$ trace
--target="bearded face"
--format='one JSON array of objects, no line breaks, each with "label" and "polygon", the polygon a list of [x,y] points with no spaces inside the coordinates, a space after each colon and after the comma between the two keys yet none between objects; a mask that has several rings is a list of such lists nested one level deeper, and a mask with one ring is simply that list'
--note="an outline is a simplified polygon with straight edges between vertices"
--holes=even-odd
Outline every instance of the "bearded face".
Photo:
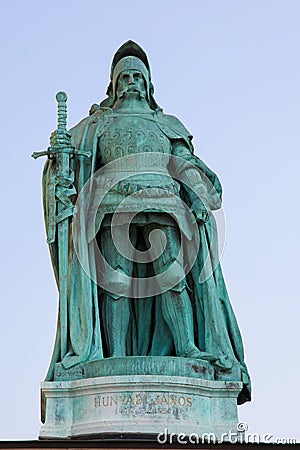
[{"label": "bearded face", "polygon": [[116,95],[117,99],[126,98],[133,98],[142,99],[146,98],[146,89],[144,77],[140,71],[133,69],[127,69],[129,70],[122,71],[119,76],[117,82],[116,91]]}]

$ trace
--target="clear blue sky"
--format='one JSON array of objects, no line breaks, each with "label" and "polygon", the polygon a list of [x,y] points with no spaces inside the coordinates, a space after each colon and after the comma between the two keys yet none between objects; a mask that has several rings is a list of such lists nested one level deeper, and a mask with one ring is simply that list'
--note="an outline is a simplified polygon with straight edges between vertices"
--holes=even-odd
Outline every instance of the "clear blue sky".
[{"label": "clear blue sky", "polygon": [[55,93],[62,89],[68,93],[69,123],[70,127],[86,115],[91,104],[104,98],[112,55],[125,40],[134,39],[148,52],[157,101],[167,113],[176,114],[192,132],[197,154],[220,176],[224,189],[224,208],[226,219],[226,243],[222,261],[225,277],[244,340],[247,361],[253,382],[253,401],[239,408],[240,419],[249,425],[248,432],[269,433],[276,438],[300,438],[299,417],[299,323],[300,313],[299,274],[299,248],[300,76],[300,2],[296,0],[267,0],[103,1],[22,1],[8,2],[1,0],[1,126],[2,167],[1,186],[1,316],[0,320],[1,372],[0,439],[36,439],[39,431],[39,384],[43,379],[50,360],[56,325],[57,293],[50,264],[43,223],[41,200],[41,174],[43,161],[30,159],[31,152],[46,149],[51,131],[56,127]]}]

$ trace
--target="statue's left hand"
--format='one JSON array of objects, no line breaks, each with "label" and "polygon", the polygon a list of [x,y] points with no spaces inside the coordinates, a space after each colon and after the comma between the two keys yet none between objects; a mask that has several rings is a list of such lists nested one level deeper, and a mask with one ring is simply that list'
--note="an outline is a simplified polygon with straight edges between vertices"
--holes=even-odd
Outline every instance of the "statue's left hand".
[{"label": "statue's left hand", "polygon": [[207,221],[209,218],[210,213],[210,209],[200,198],[196,198],[193,202],[190,209],[192,209],[191,210],[195,216],[197,221],[200,222],[207,222]]}]

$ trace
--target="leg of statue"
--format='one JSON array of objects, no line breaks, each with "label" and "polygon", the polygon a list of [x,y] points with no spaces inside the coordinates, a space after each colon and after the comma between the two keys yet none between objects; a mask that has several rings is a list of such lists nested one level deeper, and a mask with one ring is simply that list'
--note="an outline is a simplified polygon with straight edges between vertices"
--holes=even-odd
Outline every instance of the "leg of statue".
[{"label": "leg of statue", "polygon": [[[173,338],[175,347],[176,355],[184,357],[199,358],[202,356],[202,352],[195,346],[194,341],[193,313],[190,299],[187,290],[182,258],[178,257],[180,250],[180,239],[179,230],[174,222],[174,226],[164,226],[156,224],[150,225],[145,227],[145,240],[154,229],[160,229],[165,234],[165,239],[161,233],[155,233],[150,238],[153,247],[151,247],[155,255],[162,253],[160,257],[153,260],[154,273],[158,274],[168,269],[168,267],[172,266],[171,272],[162,283],[162,287],[168,283],[172,283],[171,287],[168,291],[161,294],[162,308],[163,316],[171,331]],[[166,241],[165,249],[163,249]]]},{"label": "leg of statue", "polygon": [[172,333],[176,352],[176,356],[189,357],[197,358],[201,356],[201,351],[194,345],[194,340],[191,302],[185,287],[181,292],[178,292],[171,290],[166,293],[162,294],[162,309],[164,318],[168,324]]},{"label": "leg of statue", "polygon": [[[115,243],[113,241],[110,226],[107,226],[107,220],[101,229],[100,240],[101,251],[103,255],[110,266],[115,269],[113,275],[110,274],[105,285],[106,290],[101,296],[101,303],[102,320],[108,353],[109,357],[122,357],[126,356],[126,341],[130,317],[129,293],[130,289],[130,277],[132,276],[133,262],[126,258],[119,252],[117,247],[122,243],[122,249],[125,254],[133,257],[133,253],[132,248],[129,244],[129,240],[126,234],[125,226],[121,225],[117,227],[114,237]],[[122,273],[128,276],[127,281],[121,278]],[[114,293],[117,287],[119,294]],[[105,270],[102,276],[106,277]],[[134,238],[134,232],[131,237]]]},{"label": "leg of statue", "polygon": [[107,344],[108,354],[111,357],[122,357],[126,356],[126,339],[130,316],[129,303],[128,298],[121,298],[115,299],[105,292],[102,297],[102,319],[105,332],[106,344]]}]

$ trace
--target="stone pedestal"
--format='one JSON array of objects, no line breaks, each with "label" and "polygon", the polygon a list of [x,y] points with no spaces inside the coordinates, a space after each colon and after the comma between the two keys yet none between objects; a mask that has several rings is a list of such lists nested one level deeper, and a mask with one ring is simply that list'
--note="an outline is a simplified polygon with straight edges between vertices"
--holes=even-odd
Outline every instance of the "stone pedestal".
[{"label": "stone pedestal", "polygon": [[[110,376],[106,374],[102,376],[60,381],[46,382],[42,383],[42,395],[45,408],[45,422],[40,431],[40,439],[71,438],[82,438],[87,439],[108,435],[133,434],[141,437],[152,435],[154,440],[158,434],[182,433],[189,435],[195,432],[198,436],[210,432],[220,439],[222,434],[235,430],[238,421],[237,410],[237,397],[242,388],[242,383],[238,381],[223,380],[223,381],[213,379],[212,372],[204,369],[208,363],[195,361],[190,365],[189,360],[178,358],[169,358],[175,360],[174,364],[183,364],[186,371],[184,376],[168,375],[164,374],[168,367],[172,371],[172,364],[166,365],[167,361],[163,357],[161,369],[162,374],[146,374],[142,375],[132,374]],[[147,364],[137,357],[132,363],[132,372],[135,372],[135,364]],[[56,377],[64,378],[62,368],[57,366]],[[109,370],[109,365],[102,361],[98,363]],[[159,372],[159,363],[156,359],[155,369]],[[95,368],[96,361],[89,369]],[[130,372],[129,365],[124,371]],[[144,358],[151,366],[151,361]]]}]

